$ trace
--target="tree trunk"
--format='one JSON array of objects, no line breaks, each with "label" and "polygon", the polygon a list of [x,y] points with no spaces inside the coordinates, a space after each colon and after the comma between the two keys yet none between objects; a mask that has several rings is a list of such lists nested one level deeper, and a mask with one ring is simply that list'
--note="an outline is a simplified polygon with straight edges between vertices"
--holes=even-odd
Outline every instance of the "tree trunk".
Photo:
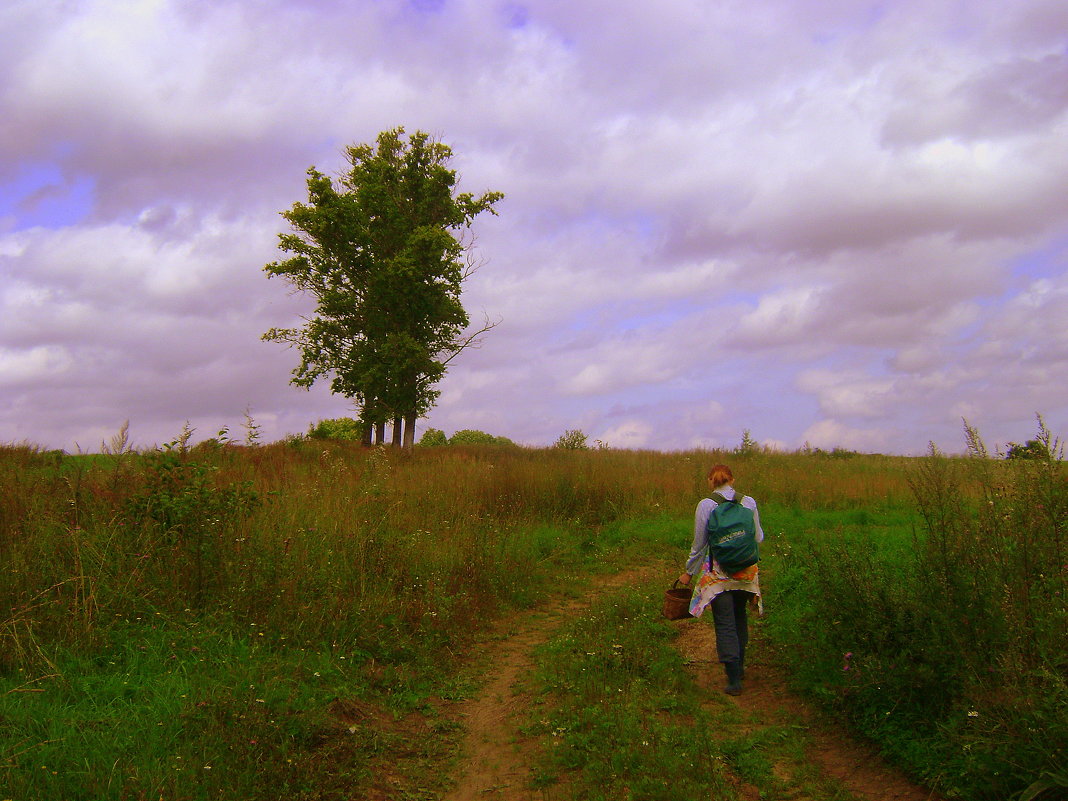
[{"label": "tree trunk", "polygon": [[405,426],[403,442],[403,447],[408,450],[413,449],[415,441],[416,419],[416,414],[412,414],[405,417]]},{"label": "tree trunk", "polygon": [[394,418],[392,425],[392,439],[391,443],[393,447],[400,447],[402,439],[402,418],[398,416]]},{"label": "tree trunk", "polygon": [[373,442],[373,426],[369,423],[364,425],[362,433],[361,441],[364,446],[370,447]]},{"label": "tree trunk", "polygon": [[375,427],[375,445],[382,445],[385,440],[385,422],[378,422]]}]

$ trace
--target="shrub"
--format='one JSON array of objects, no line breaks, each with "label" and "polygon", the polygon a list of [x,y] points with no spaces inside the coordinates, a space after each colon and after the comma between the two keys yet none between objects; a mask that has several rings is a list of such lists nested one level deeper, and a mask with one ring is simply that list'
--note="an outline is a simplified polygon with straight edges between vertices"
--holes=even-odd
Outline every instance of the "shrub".
[{"label": "shrub", "polygon": [[346,417],[341,418],[321,420],[309,428],[308,437],[318,439],[329,439],[360,442],[363,438],[363,426],[359,421]]},{"label": "shrub", "polygon": [[514,446],[516,443],[505,437],[495,436],[479,430],[464,429],[456,432],[448,441],[448,445],[493,445]]},{"label": "shrub", "polygon": [[580,429],[566,430],[557,440],[553,446],[557,448],[573,450],[588,450],[587,437]]},{"label": "shrub", "polygon": [[251,481],[233,483],[220,479],[217,466],[191,459],[189,453],[180,453],[172,444],[145,454],[143,484],[127,502],[127,513],[131,523],[156,530],[160,537],[159,546],[172,552],[189,571],[186,591],[193,602],[200,600],[210,580],[221,572],[222,546],[221,535],[248,517],[262,503],[259,494],[253,489]]},{"label": "shrub", "polygon": [[1006,455],[1006,459],[1049,460],[1051,455],[1047,446],[1041,440],[1029,440],[1024,444],[1014,443],[1010,443]]},{"label": "shrub", "polygon": [[735,452],[739,455],[750,455],[760,451],[760,444],[752,437],[749,429],[744,429],[742,435],[742,439],[739,446]]},{"label": "shrub", "polygon": [[428,428],[419,440],[418,445],[426,447],[436,447],[445,446],[449,444],[448,438],[442,430],[434,428]]}]

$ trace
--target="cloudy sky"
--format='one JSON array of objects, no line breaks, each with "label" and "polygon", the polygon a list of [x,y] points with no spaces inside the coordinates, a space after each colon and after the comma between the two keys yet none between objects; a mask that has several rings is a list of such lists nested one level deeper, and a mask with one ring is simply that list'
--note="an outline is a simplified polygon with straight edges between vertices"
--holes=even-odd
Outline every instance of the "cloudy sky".
[{"label": "cloudy sky", "polygon": [[665,449],[737,445],[745,428],[761,443],[915,454],[930,442],[960,452],[964,417],[992,444],[1033,437],[1037,411],[1055,433],[1068,435],[1068,5],[1062,0],[531,0],[3,0],[0,17],[0,441],[94,451],[128,419],[135,446],[171,441],[188,420],[200,439],[227,425],[239,440],[246,408],[270,441],[350,411],[346,399],[288,385],[297,354],[259,336],[270,327],[292,325],[312,305],[263,272],[286,225],[278,213],[305,198],[305,170],[340,171],[343,148],[394,126],[430,131],[453,148],[463,191],[504,191],[498,214],[475,223],[482,268],[466,284],[465,303],[474,320],[501,319],[479,349],[461,355],[442,384],[440,401],[421,428],[477,429],[542,446],[574,427],[613,446]]}]

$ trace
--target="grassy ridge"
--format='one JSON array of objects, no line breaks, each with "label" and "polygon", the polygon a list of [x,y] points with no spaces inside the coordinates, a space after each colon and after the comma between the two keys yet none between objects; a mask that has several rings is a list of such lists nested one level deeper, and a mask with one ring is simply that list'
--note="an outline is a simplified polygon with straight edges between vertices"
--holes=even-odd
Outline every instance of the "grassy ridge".
[{"label": "grassy ridge", "polygon": [[[310,441],[250,448],[217,445],[115,456],[73,457],[18,447],[0,448],[0,781],[10,797],[211,799],[225,786],[235,798],[334,798],[390,780],[414,797],[435,797],[417,778],[449,758],[456,731],[435,700],[460,693],[454,667],[479,622],[505,608],[529,605],[568,574],[614,568],[635,554],[658,552],[681,561],[689,542],[689,515],[711,463],[727,459],[744,489],[760,499],[780,620],[807,621],[805,631],[836,632],[844,598],[842,585],[814,580],[824,563],[857,588],[848,623],[859,642],[883,633],[885,615],[861,615],[865,591],[892,593],[873,608],[903,610],[891,619],[908,632],[910,610],[931,608],[875,577],[894,571],[893,550],[916,530],[928,542],[925,513],[909,489],[918,461],[891,457],[540,450],[505,448],[417,449],[413,455]],[[858,725],[883,702],[842,681],[843,642],[828,634],[812,641],[807,687],[852,710]],[[1053,717],[1062,709],[1018,685],[962,683],[943,707],[947,721],[993,685]],[[952,492],[964,505],[939,519],[965,514],[984,499],[983,486],[959,482]],[[1033,604],[1028,626],[1062,626]],[[1038,763],[1008,768],[1016,788]],[[937,725],[916,741],[921,751],[941,735]],[[938,612],[953,627],[959,605]],[[972,771],[1000,764],[996,753]],[[410,731],[427,733],[412,750]]]}]

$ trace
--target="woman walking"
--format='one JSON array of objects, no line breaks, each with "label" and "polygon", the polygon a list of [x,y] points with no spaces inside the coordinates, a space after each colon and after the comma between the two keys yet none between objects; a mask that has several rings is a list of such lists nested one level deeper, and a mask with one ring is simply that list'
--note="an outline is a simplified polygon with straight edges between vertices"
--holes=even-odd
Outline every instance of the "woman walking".
[{"label": "woman walking", "polygon": [[726,694],[741,695],[746,645],[748,640],[747,602],[755,600],[761,613],[762,609],[758,576],[758,544],[764,540],[756,502],[753,498],[736,493],[732,485],[734,478],[729,466],[718,464],[707,475],[712,497],[702,499],[696,507],[693,545],[679,582],[686,585],[700,569],[701,574],[696,583],[689,612],[698,618],[711,605],[715,629],[718,660],[723,664],[727,679]]}]

